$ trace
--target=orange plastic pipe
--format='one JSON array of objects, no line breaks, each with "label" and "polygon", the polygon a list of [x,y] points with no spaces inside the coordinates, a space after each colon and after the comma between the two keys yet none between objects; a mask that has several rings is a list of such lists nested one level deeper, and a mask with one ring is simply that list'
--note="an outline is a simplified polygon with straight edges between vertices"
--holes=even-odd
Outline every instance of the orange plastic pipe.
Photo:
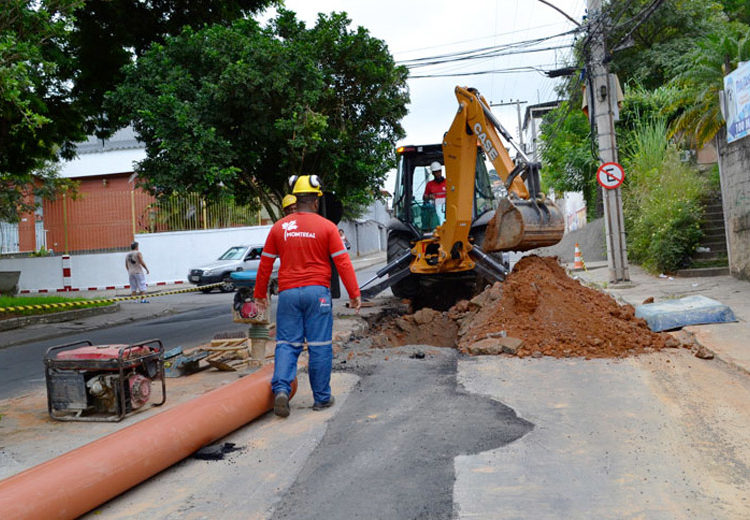
[{"label": "orange plastic pipe", "polygon": [[[270,385],[273,369],[271,364],[237,381],[120,430],[4,480],[0,481],[0,515],[4,520],[19,519],[74,519],[194,453],[199,449],[223,437],[273,408],[273,396]],[[296,390],[296,380],[292,391]]]}]

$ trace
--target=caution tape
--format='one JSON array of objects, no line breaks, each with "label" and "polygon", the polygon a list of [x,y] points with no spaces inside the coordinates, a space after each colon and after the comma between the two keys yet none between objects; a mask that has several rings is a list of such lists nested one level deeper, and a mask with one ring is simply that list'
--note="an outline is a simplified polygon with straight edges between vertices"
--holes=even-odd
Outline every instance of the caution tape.
[{"label": "caution tape", "polygon": [[146,295],[128,296],[103,299],[74,301],[68,302],[39,304],[5,307],[0,307],[0,313],[5,312],[17,312],[29,310],[51,310],[95,304],[115,303],[120,301],[124,301],[142,299],[147,296],[150,298],[175,294],[191,292],[213,288],[223,285],[222,281],[217,283],[170,291],[155,293]]}]

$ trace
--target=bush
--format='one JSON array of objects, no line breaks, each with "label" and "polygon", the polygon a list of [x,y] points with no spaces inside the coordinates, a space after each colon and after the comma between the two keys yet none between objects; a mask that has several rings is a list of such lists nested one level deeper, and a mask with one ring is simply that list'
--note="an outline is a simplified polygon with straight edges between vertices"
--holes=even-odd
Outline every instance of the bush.
[{"label": "bush", "polygon": [[651,272],[672,272],[687,265],[702,236],[700,225],[704,212],[700,202],[707,188],[706,183],[691,166],[680,161],[678,150],[668,141],[665,121],[658,119],[639,124],[626,142],[623,159],[627,173],[623,199],[629,258]]}]

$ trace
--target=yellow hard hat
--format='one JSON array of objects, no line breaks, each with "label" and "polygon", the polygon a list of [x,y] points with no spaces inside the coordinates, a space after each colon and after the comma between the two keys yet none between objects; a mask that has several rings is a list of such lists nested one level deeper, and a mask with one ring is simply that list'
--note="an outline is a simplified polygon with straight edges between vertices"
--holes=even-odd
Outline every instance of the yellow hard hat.
[{"label": "yellow hard hat", "polygon": [[289,205],[296,204],[297,200],[295,196],[290,194],[288,194],[283,197],[282,202],[282,209],[286,209]]},{"label": "yellow hard hat", "polygon": [[316,175],[306,175],[296,176],[296,175],[289,178],[289,184],[292,189],[292,194],[317,194],[317,196],[322,196],[321,183],[319,177]]}]

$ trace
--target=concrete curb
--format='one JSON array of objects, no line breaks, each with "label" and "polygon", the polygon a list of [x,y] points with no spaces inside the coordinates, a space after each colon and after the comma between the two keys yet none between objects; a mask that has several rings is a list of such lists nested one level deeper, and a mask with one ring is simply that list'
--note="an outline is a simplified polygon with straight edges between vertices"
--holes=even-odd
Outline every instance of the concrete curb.
[{"label": "concrete curb", "polygon": [[[101,328],[102,324],[93,324],[89,326],[84,326],[74,331],[68,330],[58,330],[47,333],[42,333],[33,337],[16,339],[0,345],[0,349],[37,341],[44,341],[69,334],[73,332],[78,333],[82,333]],[[168,307],[156,313],[146,316],[124,316],[120,318],[114,318],[106,323],[106,327],[112,327],[124,324],[157,317],[171,315],[176,311]],[[88,316],[59,320],[59,322],[65,322],[83,318],[107,314],[109,314],[105,312]],[[116,316],[117,309],[108,311]],[[19,330],[28,325],[34,325],[34,323],[19,327]],[[17,329],[7,329],[12,331]]]},{"label": "concrete curb", "polygon": [[365,256],[352,259],[352,263],[355,270],[364,268],[372,266],[382,262],[385,264],[386,258],[386,253],[384,252],[374,254]]},{"label": "concrete curb", "polygon": [[56,323],[75,320],[105,314],[114,313],[120,310],[120,303],[114,303],[106,306],[103,306],[48,313],[39,315],[25,316],[3,320],[0,320],[0,332],[25,327],[31,325],[42,323]]}]

